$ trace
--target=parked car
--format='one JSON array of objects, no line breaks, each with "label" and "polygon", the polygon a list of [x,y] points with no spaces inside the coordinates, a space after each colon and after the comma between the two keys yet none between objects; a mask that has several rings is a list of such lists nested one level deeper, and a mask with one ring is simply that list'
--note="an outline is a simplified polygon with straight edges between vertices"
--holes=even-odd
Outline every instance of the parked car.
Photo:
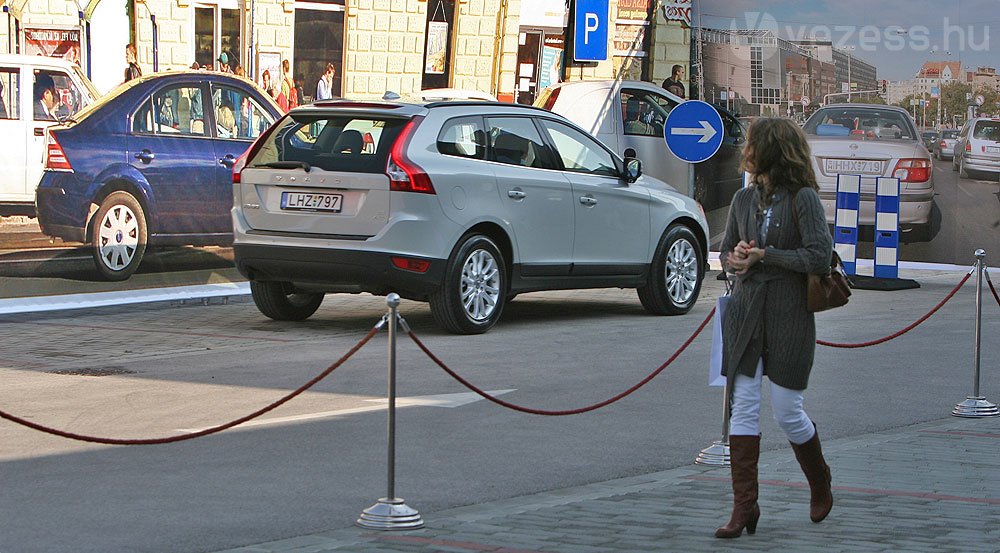
[{"label": "parked car", "polygon": [[684,314],[696,303],[704,274],[709,228],[696,202],[659,180],[643,175],[639,159],[623,160],[583,130],[556,114],[528,106],[478,101],[421,103],[330,101],[297,108],[276,123],[235,166],[234,255],[238,270],[249,279],[254,302],[264,315],[277,320],[302,320],[314,314],[328,292],[397,293],[406,298],[429,302],[434,319],[448,331],[465,334],[484,333],[497,323],[508,300],[517,294],[539,290],[614,287],[637,288],[642,307],[654,314]]},{"label": "parked car", "polygon": [[722,117],[725,134],[719,151],[707,161],[692,165],[673,155],[667,147],[664,139],[663,126],[670,111],[683,100],[651,82],[626,81],[580,81],[560,83],[544,90],[534,104],[560,114],[589,132],[621,156],[641,159],[647,174],[669,183],[702,204],[714,233],[722,233],[732,196],[743,184],[743,174],[740,168],[742,146],[745,141],[746,129],[735,115],[718,105],[714,106]]},{"label": "parked car", "polygon": [[[58,58],[10,54],[0,54],[0,135],[5,136],[5,145],[0,150],[0,162],[4,175],[0,180],[0,214],[34,215],[35,189],[42,174],[45,145],[45,129],[61,120],[72,116],[80,109],[94,102],[101,95],[77,65]],[[42,101],[50,102],[43,107]]]},{"label": "parked car", "polygon": [[909,234],[908,239],[914,240],[913,231],[922,239],[929,237],[934,191],[933,171],[930,156],[907,111],[894,106],[859,104],[839,104],[820,107],[803,126],[812,151],[814,167],[828,223],[835,223],[837,180],[839,174],[861,175],[860,203],[858,213],[858,226],[874,226],[877,177],[896,177],[900,179],[900,193],[899,214],[900,230]]},{"label": "parked car", "polygon": [[156,73],[127,82],[61,125],[49,129],[46,147],[45,170],[37,190],[36,207],[42,233],[65,240],[91,244],[98,272],[108,280],[125,280],[137,269],[148,245],[195,245],[228,244],[232,239],[231,211],[232,205],[231,167],[256,137],[280,116],[279,107],[251,81],[229,74],[199,71]]},{"label": "parked car", "polygon": [[935,142],[931,151],[935,158],[939,160],[951,160],[954,156],[954,149],[960,130],[958,129],[944,129],[939,132],[939,137]]},{"label": "parked car", "polygon": [[953,151],[953,170],[958,170],[961,178],[968,178],[975,174],[987,174],[994,176],[1000,174],[1000,118],[973,118],[963,127],[956,141]]}]

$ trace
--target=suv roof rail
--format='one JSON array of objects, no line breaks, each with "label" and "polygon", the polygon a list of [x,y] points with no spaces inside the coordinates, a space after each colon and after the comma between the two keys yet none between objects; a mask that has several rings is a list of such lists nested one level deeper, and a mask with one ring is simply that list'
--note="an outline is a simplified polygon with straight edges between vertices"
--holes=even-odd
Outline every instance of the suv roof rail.
[{"label": "suv roof rail", "polygon": [[512,108],[521,108],[541,111],[547,113],[552,113],[551,111],[543,108],[527,104],[522,104],[499,102],[490,102],[482,100],[477,100],[471,99],[469,100],[451,100],[435,101],[424,104],[424,107],[431,108],[446,106],[478,106],[489,105],[492,109],[502,105],[505,109]]}]

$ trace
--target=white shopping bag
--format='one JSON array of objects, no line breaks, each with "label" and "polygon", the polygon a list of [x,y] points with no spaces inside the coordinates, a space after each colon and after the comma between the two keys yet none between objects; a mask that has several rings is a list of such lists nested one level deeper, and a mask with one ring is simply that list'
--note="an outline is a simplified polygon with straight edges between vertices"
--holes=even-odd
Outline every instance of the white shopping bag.
[{"label": "white shopping bag", "polygon": [[726,295],[717,298],[717,303],[715,315],[713,319],[713,327],[710,362],[709,369],[709,386],[718,387],[722,387],[726,385],[726,377],[722,375],[723,344],[722,335],[722,323],[725,312],[730,296]]}]

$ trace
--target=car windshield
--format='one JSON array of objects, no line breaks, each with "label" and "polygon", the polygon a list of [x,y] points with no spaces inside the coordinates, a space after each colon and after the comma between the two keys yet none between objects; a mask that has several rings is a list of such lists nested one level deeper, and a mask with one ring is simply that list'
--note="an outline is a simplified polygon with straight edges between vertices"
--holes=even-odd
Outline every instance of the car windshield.
[{"label": "car windshield", "polygon": [[276,124],[276,129],[270,133],[253,158],[249,160],[248,166],[265,166],[285,162],[303,162],[313,167],[328,171],[341,171],[367,173],[381,173],[385,171],[390,149],[405,123],[405,119],[350,115],[336,115],[296,114],[287,116]]},{"label": "car windshield", "polygon": [[941,132],[941,139],[953,139],[957,138],[959,134],[959,130],[946,130]]},{"label": "car windshield", "polygon": [[973,138],[983,140],[987,140],[996,142],[1000,142],[1000,121],[980,121],[975,124],[975,129],[973,133]]},{"label": "car windshield", "polygon": [[823,109],[814,114],[805,125],[804,130],[807,135],[826,137],[851,137],[872,140],[915,140],[917,133],[904,113],[894,110],[871,108],[844,107]]},{"label": "car windshield", "polygon": [[925,139],[932,139],[936,137],[938,133],[934,132],[924,132],[920,135]]}]

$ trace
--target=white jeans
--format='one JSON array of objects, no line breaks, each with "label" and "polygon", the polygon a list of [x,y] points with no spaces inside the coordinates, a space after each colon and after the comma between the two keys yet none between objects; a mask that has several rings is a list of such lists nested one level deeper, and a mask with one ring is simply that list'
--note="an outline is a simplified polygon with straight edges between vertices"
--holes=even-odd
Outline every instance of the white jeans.
[{"label": "white jeans", "polygon": [[[735,375],[732,399],[730,425],[730,435],[745,435],[756,436],[760,434],[760,410],[763,364],[758,362],[757,371],[753,378],[740,374]],[[789,441],[795,444],[803,444],[812,438],[815,432],[814,425],[802,408],[803,398],[802,391],[782,387],[771,382],[771,390],[772,410],[775,421],[785,433]]]}]

